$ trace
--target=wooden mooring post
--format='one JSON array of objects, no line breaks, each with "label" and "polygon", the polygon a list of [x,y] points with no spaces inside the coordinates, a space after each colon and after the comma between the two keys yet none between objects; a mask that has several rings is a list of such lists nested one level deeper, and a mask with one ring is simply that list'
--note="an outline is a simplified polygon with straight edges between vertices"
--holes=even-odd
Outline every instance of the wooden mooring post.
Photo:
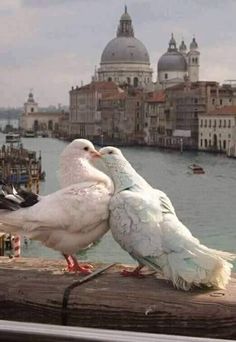
[{"label": "wooden mooring post", "polygon": [[[138,279],[120,276],[121,265],[116,265],[112,267],[86,282],[77,282],[84,277],[73,274],[67,274],[62,270],[65,265],[63,260],[47,260],[27,258],[11,259],[0,257],[0,319],[29,322],[48,323],[52,324],[122,330],[191,336],[236,339],[236,278],[233,277],[226,290],[210,290],[196,289],[189,292],[178,291],[165,279],[157,278],[153,275]],[[102,269],[105,265],[95,265],[95,270]],[[65,305],[65,295],[67,297]]]}]

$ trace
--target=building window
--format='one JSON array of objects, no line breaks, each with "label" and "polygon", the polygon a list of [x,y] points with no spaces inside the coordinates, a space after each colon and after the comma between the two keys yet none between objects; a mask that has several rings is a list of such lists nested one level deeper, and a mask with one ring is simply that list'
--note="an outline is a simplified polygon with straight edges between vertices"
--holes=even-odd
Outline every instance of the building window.
[{"label": "building window", "polygon": [[48,130],[53,130],[53,122],[54,121],[50,120],[48,122]]},{"label": "building window", "polygon": [[220,99],[220,105],[222,105],[223,101],[224,100]]},{"label": "building window", "polygon": [[194,103],[197,104],[198,102],[198,98],[194,98]]},{"label": "building window", "polygon": [[201,148],[203,144],[203,140],[201,138],[200,143]]},{"label": "building window", "polygon": [[212,104],[215,104],[215,99],[213,97],[212,102]]},{"label": "building window", "polygon": [[226,147],[226,140],[223,140],[223,148],[225,151]]},{"label": "building window", "polygon": [[200,123],[200,127],[203,127],[203,119],[201,119]]},{"label": "building window", "polygon": [[224,120],[224,127],[226,127],[226,120]]},{"label": "building window", "polygon": [[34,112],[34,108],[31,108],[31,112]]},{"label": "building window", "polygon": [[209,137],[211,137],[211,133],[209,133]]},{"label": "building window", "polygon": [[231,138],[231,134],[228,134],[228,138]]},{"label": "building window", "polygon": [[134,87],[138,87],[138,78],[136,77],[134,77],[133,83]]},{"label": "building window", "polygon": [[211,120],[209,120],[209,128],[211,128]]},{"label": "building window", "polygon": [[219,123],[219,128],[221,128],[222,120],[220,118]]},{"label": "building window", "polygon": [[208,144],[207,143],[207,139],[205,139],[205,148],[207,148]]},{"label": "building window", "polygon": [[110,83],[112,81],[112,77],[109,77],[108,80]]},{"label": "building window", "polygon": [[228,128],[232,127],[231,126],[231,120],[229,120],[228,123]]},{"label": "building window", "polygon": [[164,79],[168,79],[168,73],[165,73],[164,77],[166,78]]},{"label": "building window", "polygon": [[216,127],[216,120],[214,120],[214,126],[212,127]]},{"label": "building window", "polygon": [[205,123],[204,127],[207,127],[207,120],[205,118]]}]

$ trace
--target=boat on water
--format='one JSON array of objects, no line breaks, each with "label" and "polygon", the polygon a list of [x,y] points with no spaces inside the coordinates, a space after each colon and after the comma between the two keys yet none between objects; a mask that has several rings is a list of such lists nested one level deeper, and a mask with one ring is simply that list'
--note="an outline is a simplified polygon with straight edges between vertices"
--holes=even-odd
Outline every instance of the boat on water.
[{"label": "boat on water", "polygon": [[6,143],[20,143],[21,139],[21,137],[19,133],[9,132],[10,133],[6,134],[6,138],[5,139]]},{"label": "boat on water", "polygon": [[26,130],[24,133],[24,137],[32,138],[33,137],[37,137],[37,135],[35,131],[31,130]]},{"label": "boat on water", "polygon": [[194,174],[205,174],[205,172],[203,168],[199,165],[195,164],[191,164],[190,166],[189,164],[189,169],[191,169]]}]

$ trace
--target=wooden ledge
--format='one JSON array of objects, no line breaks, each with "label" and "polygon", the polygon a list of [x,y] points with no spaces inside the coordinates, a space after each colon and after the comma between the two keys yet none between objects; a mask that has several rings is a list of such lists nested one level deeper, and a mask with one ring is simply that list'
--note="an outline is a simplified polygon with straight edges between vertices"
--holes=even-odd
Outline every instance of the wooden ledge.
[{"label": "wooden ledge", "polygon": [[[153,275],[139,279],[122,277],[119,273],[123,266],[116,265],[86,282],[71,289],[69,293],[67,306],[62,309],[65,290],[82,277],[75,274],[66,274],[62,270],[65,265],[64,260],[48,260],[36,258],[27,258],[11,259],[1,256],[0,261],[0,319],[41,323],[60,324],[64,323],[68,325],[109,329],[115,329],[180,335],[236,339],[236,278],[233,278],[226,290],[214,291],[197,289],[189,292],[177,291],[166,279],[158,279]],[[96,264],[95,270],[105,266],[101,264]]]}]

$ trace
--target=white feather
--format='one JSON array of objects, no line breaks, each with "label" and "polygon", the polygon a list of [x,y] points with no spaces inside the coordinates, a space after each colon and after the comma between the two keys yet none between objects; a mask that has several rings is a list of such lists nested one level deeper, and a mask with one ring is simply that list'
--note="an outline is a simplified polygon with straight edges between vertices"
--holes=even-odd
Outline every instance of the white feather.
[{"label": "white feather", "polygon": [[103,156],[104,161],[109,169],[115,185],[115,194],[112,199],[110,205],[110,227],[115,240],[141,264],[151,267],[155,270],[161,270],[167,279],[171,280],[176,288],[188,290],[193,286],[205,286],[224,289],[230,279],[232,264],[228,262],[236,257],[234,254],[215,250],[202,245],[178,219],[173,206],[166,194],[159,190],[154,189],[141,178],[126,160],[118,149],[108,147],[100,150]]}]

